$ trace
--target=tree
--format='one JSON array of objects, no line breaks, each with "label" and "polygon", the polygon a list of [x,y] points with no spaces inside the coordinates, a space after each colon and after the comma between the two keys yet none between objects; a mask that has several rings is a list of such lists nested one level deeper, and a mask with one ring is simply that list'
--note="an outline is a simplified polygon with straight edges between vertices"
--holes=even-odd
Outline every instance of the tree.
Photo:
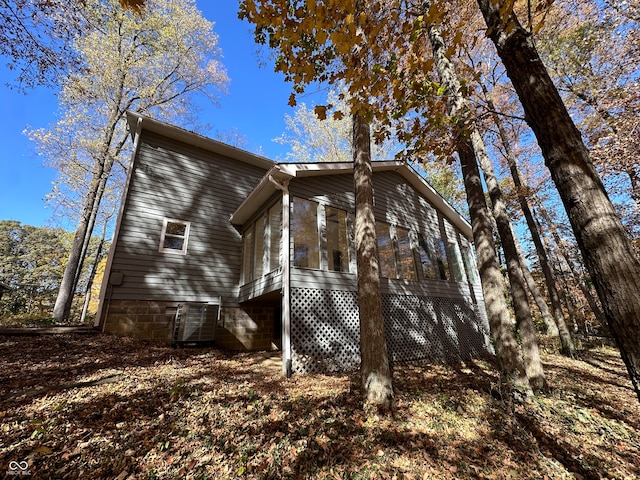
[{"label": "tree", "polygon": [[356,113],[353,117],[353,158],[356,213],[355,224],[355,242],[357,261],[358,304],[359,308],[361,367],[362,384],[366,403],[392,409],[394,396],[385,335],[380,285],[380,273],[377,248],[377,238],[375,227],[373,180],[370,154],[370,129],[363,117]]},{"label": "tree", "polygon": [[[311,82],[325,82],[333,86],[343,82],[347,89],[348,114],[353,120],[354,187],[356,194],[356,240],[360,318],[361,381],[365,403],[388,409],[393,406],[392,378],[387,355],[379,287],[379,275],[373,207],[373,199],[370,138],[370,123],[377,121],[388,122],[388,118],[374,115],[374,110],[367,106],[372,94],[373,75],[368,66],[375,59],[361,20],[379,14],[365,2],[357,2],[335,9],[323,3],[310,2],[291,5],[287,1],[269,2],[246,0],[241,3],[239,16],[255,24],[255,38],[258,43],[267,44],[277,52],[276,70],[285,73],[285,78],[294,82],[290,105],[296,106],[296,93],[302,93]],[[314,110],[320,119],[326,118],[327,106],[316,106]],[[332,118],[339,120],[346,115],[343,111],[335,111]],[[380,143],[385,139],[377,136],[376,141]]]},{"label": "tree", "polygon": [[9,285],[13,290],[4,297],[0,306],[0,317],[17,316],[34,316],[45,317],[55,298],[55,294],[63,275],[65,258],[68,253],[71,238],[69,233],[60,228],[56,229],[24,225],[14,220],[1,220],[0,225],[0,281]]},{"label": "tree", "polygon": [[493,42],[522,104],[528,123],[535,134],[550,172],[564,205],[586,265],[601,300],[607,321],[619,347],[635,390],[640,401],[640,338],[637,334],[640,329],[640,263],[589,156],[580,134],[568,113],[529,35],[507,4],[490,0],[477,0],[488,28],[487,33]]},{"label": "tree", "polygon": [[[426,19],[425,29],[432,52],[436,70],[448,96],[447,115],[458,120],[452,125],[453,136],[463,172],[475,243],[479,259],[479,268],[489,320],[502,373],[505,377],[505,384],[519,387],[527,391],[532,386],[537,389],[545,388],[546,384],[539,356],[521,270],[503,200],[482,140],[474,124],[473,114],[465,100],[459,80],[453,64],[447,57],[443,38],[433,21]],[[492,223],[485,200],[480,198],[483,193],[479,180],[478,159],[482,165],[494,207],[493,213],[505,251],[509,253],[508,268],[514,309],[519,327],[523,333],[525,360],[524,366],[518,351],[516,340],[509,328],[508,309],[500,287],[502,280],[494,247],[488,240],[492,235]],[[420,7],[423,13],[427,13],[431,2],[423,1]]]},{"label": "tree", "polygon": [[60,95],[61,117],[56,126],[50,129],[32,132],[40,152],[59,168],[60,185],[80,183],[80,178],[88,186],[82,195],[82,207],[69,259],[54,310],[54,318],[59,319],[68,318],[72,296],[104,194],[111,180],[113,190],[119,191],[121,187],[113,176],[119,172],[122,177],[128,135],[123,116],[130,110],[183,124],[190,122],[193,109],[192,98],[195,93],[203,94],[215,101],[216,92],[226,81],[226,75],[217,57],[217,37],[212,30],[213,25],[202,17],[193,0],[149,0],[140,15],[122,10],[116,0],[105,0],[87,5],[85,13],[87,19],[86,30],[74,40],[73,47],[82,61],[82,69],[73,72],[64,80]]},{"label": "tree", "polygon": [[71,69],[75,69],[79,65],[77,54],[70,46],[71,40],[81,30],[83,2],[69,2],[61,0],[0,0],[0,36],[0,54],[9,58],[8,68],[19,71],[16,81],[18,88],[25,89],[39,85],[58,86],[60,79]]}]

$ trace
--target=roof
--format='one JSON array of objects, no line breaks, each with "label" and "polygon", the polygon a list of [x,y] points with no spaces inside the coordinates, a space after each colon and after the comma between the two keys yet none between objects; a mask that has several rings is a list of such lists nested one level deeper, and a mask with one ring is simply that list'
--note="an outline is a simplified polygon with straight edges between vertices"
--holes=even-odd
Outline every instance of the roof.
[{"label": "roof", "polygon": [[[353,173],[353,163],[347,163],[337,162],[335,163],[285,163],[275,164],[265,175],[260,182],[231,216],[230,221],[236,225],[243,225],[279,188],[278,184],[286,183],[294,178],[324,175],[333,175]],[[372,166],[373,172],[394,171],[398,173],[414,188],[422,195],[454,225],[467,239],[472,240],[472,232],[471,225],[423,178],[410,166],[406,162],[398,161],[373,161]]]},{"label": "roof", "polygon": [[131,111],[127,111],[126,116],[130,131],[133,137],[137,128],[138,122],[142,122],[142,126],[143,130],[150,132],[199,148],[221,155],[242,161],[248,164],[266,169],[270,168],[276,163],[266,158],[218,141],[187,130]]}]

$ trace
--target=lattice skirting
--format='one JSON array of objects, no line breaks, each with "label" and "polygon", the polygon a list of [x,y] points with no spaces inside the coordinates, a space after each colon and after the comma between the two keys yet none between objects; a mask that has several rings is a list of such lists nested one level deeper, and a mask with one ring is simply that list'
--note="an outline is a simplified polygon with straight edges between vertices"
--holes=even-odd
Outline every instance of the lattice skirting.
[{"label": "lattice skirting", "polygon": [[[382,302],[388,348],[391,362],[400,363],[424,359],[447,362],[453,362],[463,359],[477,358],[493,353],[484,317],[478,313],[478,308],[463,298],[455,298],[383,295]],[[292,370],[296,373],[316,372],[322,373],[359,369],[359,327],[357,297],[356,292],[297,288],[291,290],[291,326]]]}]

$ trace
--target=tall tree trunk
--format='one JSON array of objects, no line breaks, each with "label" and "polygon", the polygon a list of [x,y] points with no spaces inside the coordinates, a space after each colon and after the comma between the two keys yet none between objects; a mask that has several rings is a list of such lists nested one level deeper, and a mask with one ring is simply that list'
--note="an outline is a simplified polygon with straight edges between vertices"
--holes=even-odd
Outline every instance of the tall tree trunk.
[{"label": "tall tree trunk", "polygon": [[356,218],[355,223],[355,241],[357,260],[357,276],[360,331],[361,371],[362,385],[365,403],[388,409],[393,409],[394,395],[392,384],[392,376],[389,363],[382,310],[378,256],[373,197],[373,182],[370,143],[370,125],[358,114],[353,114],[353,151]]},{"label": "tall tree trunk", "polygon": [[103,160],[97,163],[89,189],[85,197],[85,205],[75,232],[71,250],[65,269],[52,315],[58,321],[68,320],[70,312],[78,274],[83,260],[83,256],[86,251],[85,247],[86,239],[91,235],[99,207],[102,191],[103,179],[110,174],[110,165]]},{"label": "tall tree trunk", "polygon": [[[461,162],[464,180],[472,223],[472,229],[478,257],[481,280],[490,325],[495,343],[499,362],[506,381],[510,384],[529,392],[531,386],[519,353],[517,341],[509,325],[509,315],[504,295],[503,282],[493,241],[492,223],[484,197],[476,159],[477,147],[469,133],[469,129],[472,124],[471,116],[462,95],[459,81],[453,65],[446,55],[446,50],[442,37],[435,26],[429,22],[427,29],[439,78],[447,90],[449,115],[461,117],[455,128],[456,148]],[[429,2],[423,2],[423,6],[427,11]],[[525,301],[529,309],[525,291]],[[535,373],[534,378],[540,378]],[[544,383],[544,374],[541,381]]]},{"label": "tall tree trunk", "polygon": [[496,350],[496,354],[502,379],[502,383],[528,394],[530,387],[514,333],[511,327],[509,312],[504,294],[504,282],[500,269],[493,239],[493,233],[491,215],[487,207],[479,171],[473,149],[469,142],[459,138],[457,142],[457,151],[461,164],[463,177],[472,225],[472,230],[477,257],[479,271],[487,315]]},{"label": "tall tree trunk", "polygon": [[547,166],[562,200],[587,267],[602,303],[609,326],[616,340],[638,398],[640,400],[640,292],[640,263],[588,154],[579,132],[568,113],[528,33],[509,9],[501,12],[505,7],[505,1],[477,0],[488,27],[488,35],[492,40],[521,101],[527,121],[535,134]]},{"label": "tall tree trunk", "polygon": [[598,304],[597,300],[593,295],[591,289],[588,287],[584,277],[580,272],[577,272],[565,242],[563,242],[557,228],[540,199],[536,197],[536,204],[542,218],[546,223],[548,230],[551,234],[556,244],[560,254],[567,265],[572,276],[582,292],[589,305],[591,310],[598,321],[604,326],[606,323],[606,319],[602,310]]},{"label": "tall tree trunk", "polygon": [[541,237],[525,194],[528,187],[520,172],[515,155],[511,148],[506,131],[484,84],[482,84],[483,94],[492,113],[492,117],[497,128],[514,183],[518,191],[518,199],[531,235],[545,280],[553,314],[554,326],[546,322],[548,335],[560,336],[563,354],[573,356],[575,352],[575,348],[565,322],[555,280]]},{"label": "tall tree trunk", "polygon": [[485,180],[493,207],[493,214],[506,260],[513,308],[517,324],[521,334],[525,368],[531,387],[536,390],[543,390],[547,387],[542,364],[539,353],[535,329],[528,299],[526,283],[520,262],[511,224],[501,190],[494,172],[493,166],[486,152],[486,147],[477,129],[473,126],[470,133],[473,147],[477,158],[483,171]]},{"label": "tall tree trunk", "polygon": [[535,301],[545,326],[545,333],[558,338],[558,330],[553,317],[550,312],[542,293],[538,287],[535,280],[528,267],[522,249],[521,245],[512,227],[512,234],[514,238],[522,270],[526,283],[528,289]]},{"label": "tall tree trunk", "polygon": [[[73,301],[73,297],[81,271],[106,186],[116,158],[120,153],[128,138],[126,134],[113,145],[117,124],[123,118],[124,110],[120,109],[115,105],[112,109],[106,129],[103,147],[97,157],[89,190],[85,196],[85,204],[78,224],[76,228],[71,250],[54,307],[53,316],[58,322],[68,319]],[[124,88],[121,80],[120,89]]]}]

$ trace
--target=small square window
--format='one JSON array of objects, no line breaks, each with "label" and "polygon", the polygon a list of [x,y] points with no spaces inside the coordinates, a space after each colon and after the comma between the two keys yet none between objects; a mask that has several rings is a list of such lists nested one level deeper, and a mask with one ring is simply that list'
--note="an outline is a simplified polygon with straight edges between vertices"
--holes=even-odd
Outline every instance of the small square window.
[{"label": "small square window", "polygon": [[187,246],[190,227],[190,222],[165,218],[163,221],[163,226],[160,240],[159,251],[165,253],[173,253],[185,255],[187,251]]}]

